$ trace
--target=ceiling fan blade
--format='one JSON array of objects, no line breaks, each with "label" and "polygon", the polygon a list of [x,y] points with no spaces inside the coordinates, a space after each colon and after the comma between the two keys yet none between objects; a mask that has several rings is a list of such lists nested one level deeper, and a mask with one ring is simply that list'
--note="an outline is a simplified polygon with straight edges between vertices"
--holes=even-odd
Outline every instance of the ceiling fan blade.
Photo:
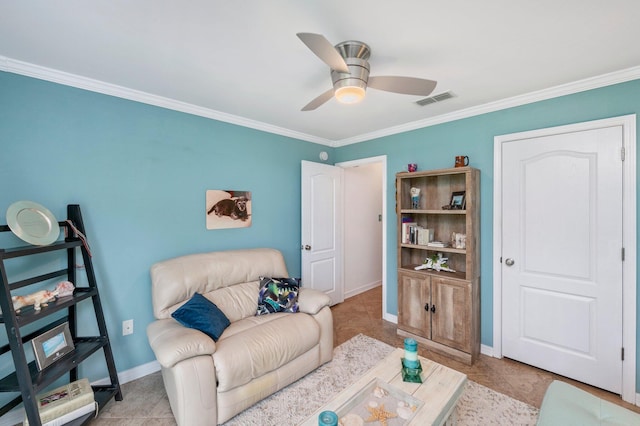
[{"label": "ceiling fan blade", "polygon": [[297,35],[304,44],[317,56],[333,70],[345,73],[350,73],[347,65],[343,58],[334,47],[323,35],[311,33],[297,33]]},{"label": "ceiling fan blade", "polygon": [[334,90],[332,88],[318,96],[302,108],[301,111],[310,111],[316,109],[328,101],[332,98],[334,94]]},{"label": "ceiling fan blade", "polygon": [[368,80],[368,87],[385,91],[410,95],[428,96],[435,88],[437,83],[436,81],[418,78],[395,76],[370,76]]}]

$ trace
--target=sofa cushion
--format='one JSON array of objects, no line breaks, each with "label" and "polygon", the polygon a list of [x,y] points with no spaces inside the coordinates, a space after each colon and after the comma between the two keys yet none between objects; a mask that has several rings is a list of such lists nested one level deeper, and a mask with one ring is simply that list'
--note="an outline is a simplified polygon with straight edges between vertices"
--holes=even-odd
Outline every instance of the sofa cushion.
[{"label": "sofa cushion", "polygon": [[195,293],[185,304],[172,313],[172,317],[186,327],[193,328],[203,332],[216,341],[217,341],[225,329],[230,325],[230,321],[220,309],[213,303],[199,293]]},{"label": "sofa cushion", "polygon": [[279,312],[288,312],[293,313],[298,312],[298,295],[300,283],[300,279],[296,278],[281,278],[261,277],[257,306],[256,315],[262,315]]},{"label": "sofa cushion", "polygon": [[304,314],[297,314],[294,319],[289,313],[277,313],[272,315],[254,316],[232,323],[218,342],[216,350],[213,355],[218,385],[218,392],[224,392],[233,389],[282,366],[317,346],[320,340],[320,327],[312,316]]},{"label": "sofa cushion", "polygon": [[204,295],[211,300],[222,310],[232,323],[250,316],[254,316],[256,311],[259,285],[258,280],[246,283],[238,284],[228,287],[220,288]]}]

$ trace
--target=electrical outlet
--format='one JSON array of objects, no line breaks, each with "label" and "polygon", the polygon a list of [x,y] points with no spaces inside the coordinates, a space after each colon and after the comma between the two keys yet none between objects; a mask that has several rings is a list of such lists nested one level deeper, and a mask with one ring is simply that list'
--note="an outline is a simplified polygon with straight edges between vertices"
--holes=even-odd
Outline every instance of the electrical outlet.
[{"label": "electrical outlet", "polygon": [[123,321],[122,326],[122,334],[123,336],[133,334],[133,319],[129,319],[131,320],[127,320]]}]

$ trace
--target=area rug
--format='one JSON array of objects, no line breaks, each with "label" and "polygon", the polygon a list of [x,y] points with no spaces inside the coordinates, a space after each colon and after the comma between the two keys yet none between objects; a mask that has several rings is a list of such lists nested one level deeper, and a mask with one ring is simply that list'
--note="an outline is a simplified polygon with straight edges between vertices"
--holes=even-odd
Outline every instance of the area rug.
[{"label": "area rug", "polygon": [[[326,402],[336,395],[390,353],[395,348],[380,341],[360,334],[335,348],[333,360],[308,375],[234,417],[223,425],[228,426],[241,426],[294,425],[299,424]],[[539,411],[534,407],[504,395],[469,380],[456,408],[458,425],[535,425]]]}]

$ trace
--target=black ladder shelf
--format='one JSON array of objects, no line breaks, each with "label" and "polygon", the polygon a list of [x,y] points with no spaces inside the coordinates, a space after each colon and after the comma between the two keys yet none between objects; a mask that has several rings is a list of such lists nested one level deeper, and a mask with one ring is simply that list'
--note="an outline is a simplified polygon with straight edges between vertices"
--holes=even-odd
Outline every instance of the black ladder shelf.
[{"label": "black ladder shelf", "polygon": [[[36,395],[63,375],[69,373],[69,381],[78,380],[77,366],[91,355],[102,349],[109,374],[110,384],[97,386],[93,386],[94,396],[100,409],[112,398],[121,401],[122,395],[105,322],[90,253],[68,222],[63,221],[58,223],[60,227],[67,230],[66,239],[44,246],[30,246],[4,249],[0,249],[0,268],[2,283],[0,291],[0,321],[5,325],[8,343],[0,348],[0,357],[11,350],[15,371],[0,380],[0,392],[21,392],[18,396],[0,407],[1,417],[22,402],[30,425],[41,426],[37,405]],[[39,335],[67,321],[75,348],[51,365],[39,371],[34,361],[27,362],[23,345]],[[58,299],[37,311],[32,308],[23,308],[18,315],[14,310],[11,298],[11,291],[59,277],[72,282],[76,287],[72,296]],[[9,283],[6,266],[6,260],[66,249],[67,268],[62,269]],[[76,305],[89,298],[92,302],[99,332],[99,336],[83,337],[77,336]],[[21,328],[52,314],[66,310],[66,316],[53,321],[26,335],[22,335]],[[67,205],[67,217],[80,233],[86,235],[79,204]],[[77,287],[76,274],[76,247],[80,247],[87,277],[88,287]],[[68,425],[78,426],[89,423],[95,415],[91,413],[71,421]],[[7,225],[0,225],[0,232],[12,231]]]}]

